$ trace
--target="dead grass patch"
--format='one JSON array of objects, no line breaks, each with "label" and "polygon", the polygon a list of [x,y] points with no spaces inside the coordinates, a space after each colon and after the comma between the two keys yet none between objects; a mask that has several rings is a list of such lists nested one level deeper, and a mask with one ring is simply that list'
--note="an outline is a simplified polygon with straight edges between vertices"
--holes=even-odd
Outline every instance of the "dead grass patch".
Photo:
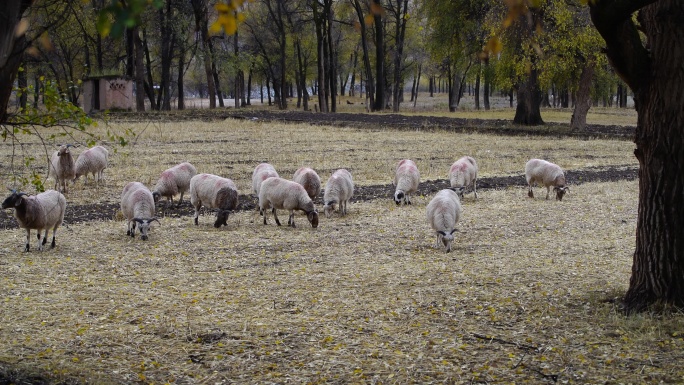
[{"label": "dead grass patch", "polygon": [[[452,254],[434,247],[434,238],[424,218],[429,196],[416,197],[412,206],[396,207],[389,198],[351,204],[348,217],[321,218],[319,229],[311,229],[301,217],[297,229],[262,225],[257,212],[244,210],[230,217],[229,226],[216,231],[205,217],[194,227],[191,217],[162,219],[162,226],[155,226],[147,243],[126,237],[122,220],[74,224],[59,233],[55,251],[23,253],[23,230],[0,231],[0,366],[19,371],[14,377],[37,375],[56,381],[103,383],[279,383],[540,382],[548,380],[583,383],[681,382],[684,326],[681,315],[622,317],[614,300],[627,288],[634,245],[638,182],[586,183],[574,187],[563,202],[527,199],[525,187],[483,191],[477,201],[469,195]],[[530,156],[548,157],[569,168],[633,164],[630,142],[545,139],[540,137],[515,138],[438,132],[396,132],[230,121],[221,123],[160,124],[157,131],[146,129],[135,146],[124,148],[113,158],[105,188],[78,185],[69,201],[116,201],[124,182],[136,179],[151,184],[161,170],[185,159],[193,162],[201,172],[215,172],[235,179],[242,193],[248,193],[252,168],[260,161],[271,161],[285,177],[302,164],[313,165],[325,180],[332,168],[350,167],[358,184],[388,183],[395,160],[405,157],[416,159],[425,179],[444,178],[450,163],[464,153],[474,154],[484,175],[518,174]]]}]

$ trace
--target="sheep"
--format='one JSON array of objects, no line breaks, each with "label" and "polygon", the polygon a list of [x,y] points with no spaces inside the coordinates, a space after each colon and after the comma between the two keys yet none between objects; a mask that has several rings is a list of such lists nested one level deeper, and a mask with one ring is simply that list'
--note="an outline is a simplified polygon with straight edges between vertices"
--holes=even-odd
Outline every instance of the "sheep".
[{"label": "sheep", "polygon": [[462,213],[462,209],[459,196],[459,190],[464,189],[462,187],[455,189],[444,189],[438,192],[429,203],[426,210],[427,219],[437,236],[436,243],[439,247],[440,240],[443,244],[448,254],[451,250],[451,245],[454,239],[453,233],[456,231],[456,225],[459,220]]},{"label": "sheep", "polygon": [[[463,156],[452,164],[449,171],[448,177],[450,181],[451,187],[457,188],[458,187],[466,187],[472,185],[475,198],[476,200],[478,196],[476,189],[476,185],[478,169],[478,166],[474,158],[467,156]],[[459,198],[463,199],[463,191]],[[461,190],[465,191],[465,189]]]},{"label": "sheep", "polygon": [[104,170],[108,165],[108,150],[102,146],[96,146],[82,152],[78,157],[75,163],[73,184],[77,181],[82,174],[84,177],[84,183],[87,183],[87,175],[92,172],[95,183],[103,180],[103,174]]},{"label": "sheep", "polygon": [[156,184],[154,191],[152,192],[155,203],[159,201],[163,197],[167,197],[167,207],[169,204],[173,205],[173,196],[180,193],[180,197],[177,206],[180,207],[182,203],[184,193],[189,189],[191,178],[197,174],[196,168],[190,163],[184,162],[170,168],[162,172]]},{"label": "sheep", "polygon": [[148,238],[148,233],[152,222],[159,222],[155,215],[155,206],[152,194],[148,188],[143,184],[139,182],[130,182],[124,188],[121,195],[121,210],[126,219],[127,235],[134,238],[136,225],[137,222],[141,235],[141,239],[145,242]]},{"label": "sheep", "polygon": [[317,228],[319,220],[317,211],[313,202],[304,188],[301,184],[278,177],[270,177],[263,181],[261,187],[259,197],[259,204],[260,210],[264,212],[263,224],[267,225],[267,216],[264,210],[271,209],[277,225],[281,225],[276,212],[277,209],[281,209],[290,210],[290,215],[288,221],[288,225],[295,228],[294,215],[294,210],[300,210],[305,212],[308,220],[313,228]]},{"label": "sheep", "polygon": [[339,211],[343,216],[347,214],[347,204],[349,200],[353,195],[354,190],[354,186],[351,173],[345,169],[339,169],[333,173],[326,183],[324,194],[324,212],[327,218],[331,217],[332,213],[335,209],[335,204],[339,202]]},{"label": "sheep", "polygon": [[529,198],[534,198],[533,192],[532,188],[533,184],[537,183],[546,187],[547,191],[546,199],[549,199],[551,185],[556,193],[556,199],[561,201],[564,195],[569,192],[569,187],[565,186],[566,182],[563,170],[556,164],[540,159],[531,159],[526,163],[525,170],[526,179],[529,187],[528,194]]},{"label": "sheep", "polygon": [[213,227],[219,228],[223,225],[227,225],[227,220],[230,212],[236,208],[238,204],[238,195],[237,188],[232,180],[211,174],[198,174],[191,178],[190,183],[190,188],[191,204],[195,207],[194,222],[198,226],[199,211],[203,204],[206,208],[218,208],[217,217]]},{"label": "sheep", "polygon": [[302,185],[305,189],[309,197],[313,200],[318,196],[321,190],[321,182],[320,178],[316,172],[312,169],[308,167],[300,167],[294,174],[292,180]]},{"label": "sheep", "polygon": [[62,192],[67,193],[67,181],[75,179],[75,167],[73,158],[70,151],[71,144],[60,145],[58,150],[53,153],[51,157],[50,167],[48,173],[53,172],[55,180],[55,190]]},{"label": "sheep", "polygon": [[267,163],[261,163],[255,167],[252,176],[252,182],[253,190],[257,197],[259,196],[260,187],[262,182],[266,179],[270,177],[279,177],[279,175],[275,169],[271,164]]},{"label": "sheep", "polygon": [[417,191],[420,180],[420,174],[416,165],[414,162],[408,159],[400,161],[396,169],[395,178],[393,183],[396,187],[394,195],[394,200],[397,205],[401,205],[402,202],[410,205],[411,203],[409,195]]},{"label": "sheep", "polygon": [[[25,250],[27,253],[30,249],[30,233],[31,229],[37,230],[38,246],[38,250],[42,251],[44,246],[47,242],[48,230],[52,228],[52,237],[51,248],[54,248],[56,244],[56,235],[57,229],[62,223],[64,218],[66,206],[66,200],[63,194],[54,190],[49,190],[34,196],[28,196],[26,193],[9,190],[13,193],[2,202],[2,209],[15,208],[14,214],[20,227],[26,229],[26,239]],[[41,230],[45,231],[42,243],[41,240]]]}]

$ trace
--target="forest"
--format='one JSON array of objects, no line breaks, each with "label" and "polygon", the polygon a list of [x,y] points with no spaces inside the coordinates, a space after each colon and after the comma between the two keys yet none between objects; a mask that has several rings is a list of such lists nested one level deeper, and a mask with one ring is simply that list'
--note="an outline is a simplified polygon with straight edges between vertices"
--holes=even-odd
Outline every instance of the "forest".
[{"label": "forest", "polygon": [[296,0],[292,1],[260,0],[224,3],[212,0],[158,0],[149,4],[138,1],[123,2],[124,9],[104,0],[83,1],[43,0],[27,9],[24,20],[29,47],[18,65],[15,99],[9,106],[16,108],[37,107],[47,81],[69,102],[82,106],[84,80],[114,75],[135,79],[137,111],[186,109],[190,99],[208,99],[208,107],[247,107],[254,101],[281,109],[335,112],[345,96],[359,98],[367,111],[394,111],[415,106],[419,91],[448,95],[447,111],[456,112],[464,92],[474,93],[475,109],[491,109],[490,94],[509,96],[509,106],[517,108],[515,122],[525,124],[542,124],[539,107],[575,108],[572,127],[583,128],[589,105],[626,107],[630,99],[627,85],[615,74],[602,52],[603,42],[596,29],[591,27],[589,8],[578,1],[547,0],[524,17],[499,0],[474,1],[370,0]]}]

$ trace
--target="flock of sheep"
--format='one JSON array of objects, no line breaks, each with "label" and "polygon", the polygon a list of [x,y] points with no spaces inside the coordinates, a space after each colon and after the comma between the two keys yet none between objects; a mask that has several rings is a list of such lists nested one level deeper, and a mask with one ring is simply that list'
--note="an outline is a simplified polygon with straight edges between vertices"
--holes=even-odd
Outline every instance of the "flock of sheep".
[{"label": "flock of sheep", "polygon": [[[127,235],[135,238],[136,226],[142,239],[147,241],[151,222],[159,222],[155,214],[155,204],[166,196],[168,204],[173,204],[173,197],[180,194],[178,206],[182,203],[183,195],[189,191],[191,203],[195,210],[193,222],[197,225],[201,206],[217,210],[214,227],[226,226],[229,214],[238,207],[238,190],[233,180],[210,174],[199,174],[192,164],[184,162],[162,172],[152,192],[141,182],[129,182],[121,193],[121,210],[126,220]],[[32,196],[14,190],[2,203],[2,209],[13,208],[19,226],[27,231],[25,251],[29,251],[30,231],[36,229],[39,251],[47,242],[48,230],[52,229],[51,248],[55,247],[56,230],[63,222],[67,202],[62,192],[67,193],[67,181],[74,183],[81,176],[92,174],[96,183],[102,179],[104,170],[108,164],[108,152],[103,146],[96,146],[82,152],[74,163],[70,149],[72,145],[61,145],[52,155],[49,170],[55,179],[55,189]],[[295,227],[294,214],[296,210],[303,211],[312,227],[318,227],[319,215],[313,202],[321,190],[321,179],[315,171],[308,167],[301,167],[295,173],[292,180],[281,178],[273,166],[266,162],[255,166],[252,176],[252,188],[258,199],[258,206],[265,226],[269,209],[277,225],[281,225],[276,210],[289,210],[288,226]],[[450,252],[457,224],[462,213],[461,200],[467,187],[472,189],[477,200],[476,184],[478,171],[477,161],[469,156],[464,156],[451,165],[448,175],[451,187],[438,192],[427,205],[426,216],[437,237],[437,244],[442,243],[446,252]],[[539,183],[547,188],[547,200],[552,186],[559,201],[568,191],[563,170],[558,165],[539,159],[532,159],[527,162],[525,169],[529,197],[533,198],[532,186]],[[346,215],[348,202],[353,197],[354,187],[351,172],[339,168],[326,182],[323,199],[325,216],[329,218],[336,209],[342,215]],[[417,191],[420,181],[420,175],[417,165],[409,159],[403,159],[396,166],[394,182],[395,187],[394,202],[398,205],[411,204],[410,195]],[[41,242],[41,230],[44,234]]]}]

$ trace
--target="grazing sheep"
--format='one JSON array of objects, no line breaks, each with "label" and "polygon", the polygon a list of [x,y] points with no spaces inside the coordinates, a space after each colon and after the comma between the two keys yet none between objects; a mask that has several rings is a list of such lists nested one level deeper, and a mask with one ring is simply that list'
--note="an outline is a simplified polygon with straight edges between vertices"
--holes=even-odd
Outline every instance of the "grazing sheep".
[{"label": "grazing sheep", "polygon": [[451,245],[454,239],[453,234],[456,230],[455,226],[459,220],[462,212],[462,209],[458,192],[451,189],[443,189],[437,193],[427,206],[426,212],[428,221],[435,232],[436,232],[437,238],[436,242],[439,247],[440,240],[446,249],[447,253],[451,251]]},{"label": "grazing sheep", "polygon": [[75,164],[75,170],[73,182],[75,183],[82,174],[84,177],[84,183],[87,183],[87,175],[92,172],[95,183],[103,180],[103,174],[104,170],[108,165],[108,150],[102,146],[96,146],[82,152],[78,157]]},{"label": "grazing sheep", "polygon": [[213,227],[219,228],[223,225],[227,225],[227,220],[230,212],[236,208],[238,204],[238,195],[237,188],[233,181],[229,179],[210,174],[197,174],[190,181],[190,186],[191,204],[195,207],[194,224],[198,225],[199,210],[203,205],[208,208],[218,208],[217,217]]},{"label": "grazing sheep", "polygon": [[293,181],[302,185],[305,189],[309,197],[313,200],[318,196],[321,190],[321,182],[320,178],[316,172],[312,169],[307,167],[301,167],[294,173],[293,177]]},{"label": "grazing sheep", "polygon": [[[295,228],[294,215],[294,210],[300,210],[305,212],[308,220],[313,228],[317,228],[319,219],[313,202],[302,185],[298,183],[277,177],[272,177],[263,181],[260,191],[259,198],[259,206],[261,211],[271,209],[278,227],[281,225],[277,216],[276,209],[290,210],[290,215],[287,224]],[[264,225],[267,225],[267,216],[264,211]]]},{"label": "grazing sheep", "polygon": [[396,187],[394,196],[394,200],[397,205],[401,205],[402,201],[406,204],[411,204],[409,195],[417,191],[420,180],[420,174],[416,165],[414,162],[408,159],[401,160],[397,167],[395,175],[394,184]]},{"label": "grazing sheep", "polygon": [[525,169],[526,179],[529,187],[528,194],[529,198],[534,198],[532,187],[536,183],[545,186],[547,189],[546,199],[549,199],[551,185],[556,193],[556,199],[561,201],[564,195],[569,192],[569,188],[565,186],[566,182],[563,170],[556,164],[540,159],[531,159],[526,164]]},{"label": "grazing sheep", "polygon": [[[27,253],[30,249],[30,230],[33,229],[37,230],[38,245],[38,250],[43,250],[43,246],[47,243],[48,230],[52,229],[52,237],[51,248],[54,248],[56,244],[55,238],[57,229],[62,223],[64,218],[66,206],[66,198],[59,192],[52,189],[34,196],[29,196],[25,193],[12,190],[12,194],[2,202],[2,209],[15,208],[14,214],[20,227],[27,230],[25,249]],[[41,243],[41,230],[45,231],[43,240]]]},{"label": "grazing sheep", "polygon": [[253,172],[252,177],[253,190],[258,198],[259,194],[260,188],[262,182],[266,179],[270,177],[279,177],[279,176],[275,169],[271,164],[267,163],[261,163],[256,166]]},{"label": "grazing sheep", "polygon": [[155,221],[159,222],[155,216],[155,208],[153,196],[149,189],[143,184],[139,182],[130,182],[124,187],[121,197],[121,210],[126,218],[127,236],[135,237],[136,222],[137,223],[141,234],[141,239],[144,241],[148,239],[148,233],[152,222]]},{"label": "grazing sheep", "polygon": [[156,184],[153,194],[155,203],[159,201],[163,197],[167,197],[167,207],[169,204],[173,205],[173,196],[180,193],[180,197],[177,206],[180,207],[182,203],[184,193],[189,190],[191,178],[197,174],[196,168],[191,164],[185,161],[162,172]]},{"label": "grazing sheep", "polygon": [[349,200],[353,195],[354,190],[354,186],[351,173],[345,169],[339,169],[333,173],[326,183],[324,194],[324,212],[327,218],[329,218],[335,209],[335,204],[339,203],[339,211],[343,216],[347,214],[347,204]]},{"label": "grazing sheep", "polygon": [[[252,177],[253,189],[257,198],[258,198],[261,184],[266,179],[270,177],[279,177],[279,175],[271,164],[267,163],[261,163],[254,169]],[[263,212],[259,209],[260,215],[263,215]]]},{"label": "grazing sheep", "polygon": [[60,145],[58,150],[53,153],[51,157],[50,167],[48,175],[51,171],[54,175],[55,181],[55,190],[62,191],[67,194],[67,181],[75,179],[75,164],[70,151],[71,144]]},{"label": "grazing sheep", "polygon": [[[449,178],[451,187],[467,187],[471,185],[476,199],[479,197],[476,190],[476,184],[478,171],[478,167],[475,159],[469,156],[463,156],[451,165],[449,172]],[[460,192],[460,198],[463,199],[463,192]],[[465,189],[460,190],[465,192]]]}]

